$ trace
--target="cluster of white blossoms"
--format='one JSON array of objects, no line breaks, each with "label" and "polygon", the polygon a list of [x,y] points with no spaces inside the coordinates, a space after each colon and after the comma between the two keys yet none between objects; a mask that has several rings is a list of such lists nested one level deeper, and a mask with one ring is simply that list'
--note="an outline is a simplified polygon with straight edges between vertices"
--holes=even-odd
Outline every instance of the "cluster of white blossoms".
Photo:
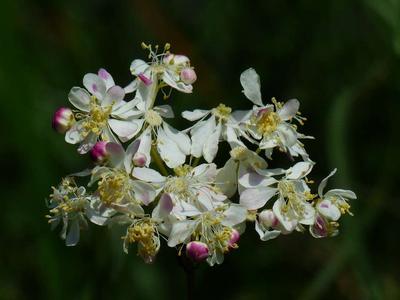
[{"label": "cluster of white blossoms", "polygon": [[[317,238],[333,236],[338,233],[338,221],[342,214],[350,213],[348,200],[357,198],[352,191],[339,189],[324,191],[328,179],[336,170],[321,182],[315,194],[309,187],[313,182],[307,178],[315,163],[309,157],[301,140],[312,137],[298,133],[296,124],[302,125],[305,119],[299,112],[299,101],[295,99],[282,103],[273,98],[271,104],[263,104],[259,76],[252,67],[241,74],[240,79],[244,94],[252,107],[248,110],[234,111],[224,103],[207,110],[184,111],[181,117],[194,123],[191,127],[181,131],[171,126],[168,121],[176,116],[170,106],[155,104],[160,91],[164,101],[170,97],[172,88],[184,93],[191,93],[197,77],[188,57],[171,53],[168,43],[160,54],[157,47],[141,44],[149,53],[148,62],[136,58],[129,68],[135,79],[124,88],[115,84],[113,77],[103,68],[97,74],[87,73],[83,79],[83,87],[72,87],[68,97],[73,108],[59,108],[53,116],[53,129],[64,134],[67,143],[75,144],[80,154],[89,153],[94,161],[94,168],[68,176],[53,191],[48,201],[50,212],[48,217],[52,227],[62,224],[61,236],[69,247],[78,244],[81,229],[85,229],[89,222],[102,226],[117,225],[126,227],[126,234],[122,238],[125,253],[135,244],[138,254],[147,262],[153,262],[164,239],[169,247],[177,248],[178,255],[185,255],[194,262],[206,261],[211,265],[222,263],[225,254],[237,248],[240,235],[244,233],[246,226],[253,226],[263,242],[294,231],[302,232],[308,229],[311,235]],[[275,150],[286,153],[293,165],[288,169],[268,168]],[[230,145],[230,157],[222,167],[213,163],[221,141]],[[90,178],[86,187],[76,184],[86,177]]]}]

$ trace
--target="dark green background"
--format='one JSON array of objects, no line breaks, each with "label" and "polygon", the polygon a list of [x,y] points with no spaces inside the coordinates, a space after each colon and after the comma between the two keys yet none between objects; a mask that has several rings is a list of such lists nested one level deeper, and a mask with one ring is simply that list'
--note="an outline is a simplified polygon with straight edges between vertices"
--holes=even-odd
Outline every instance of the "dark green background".
[{"label": "dark green background", "polygon": [[55,232],[51,232],[45,218],[46,209],[44,200],[62,176],[86,168],[90,162],[50,129],[52,113],[58,106],[66,105],[69,88],[81,84],[83,74],[106,67],[120,84],[127,84],[131,78],[128,67],[132,59],[145,57],[139,42],[171,43],[175,52],[189,54],[198,76],[193,95],[173,94],[170,101],[178,114],[184,109],[209,108],[223,101],[235,108],[245,108],[250,104],[241,93],[239,74],[248,67],[253,65],[261,76],[264,101],[273,96],[285,100],[295,97],[301,101],[301,111],[310,119],[301,131],[316,136],[316,141],[306,141],[307,149],[316,163],[313,178],[319,181],[335,167],[339,169],[330,186],[354,189],[359,198],[353,204],[354,217],[344,216],[339,237],[317,241],[307,234],[294,234],[263,243],[251,227],[241,241],[239,250],[227,256],[225,264],[212,268],[201,266],[196,277],[198,299],[400,299],[399,274],[399,239],[400,201],[396,187],[399,182],[398,170],[400,75],[400,2],[395,0],[269,1],[160,1],[50,0],[42,1],[2,0],[0,16],[0,128],[1,204],[0,299],[183,299],[185,294],[184,276],[177,264],[173,250],[164,246],[155,265],[145,265],[133,251],[128,255],[123,254],[119,233],[93,226],[83,236],[78,247],[66,248]]}]

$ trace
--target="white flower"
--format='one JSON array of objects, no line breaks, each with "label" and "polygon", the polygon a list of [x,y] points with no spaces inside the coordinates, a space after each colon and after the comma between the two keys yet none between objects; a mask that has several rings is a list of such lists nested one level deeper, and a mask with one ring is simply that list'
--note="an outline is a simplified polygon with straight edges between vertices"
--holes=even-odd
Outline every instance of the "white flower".
[{"label": "white flower", "polygon": [[159,80],[162,82],[162,86],[166,85],[185,93],[191,93],[193,89],[192,83],[197,79],[193,69],[190,66],[190,61],[185,55],[177,55],[165,52],[158,54],[152,50],[151,46],[145,46],[149,51],[149,57],[153,60],[148,63],[140,59],[135,59],[131,64],[130,69],[132,74],[138,77],[136,81],[137,88],[143,85],[148,87],[153,86],[158,86]]},{"label": "white flower", "polygon": [[[218,104],[220,105],[210,110],[201,110],[197,109],[193,111],[185,111],[182,113],[182,117],[190,121],[198,121],[195,125],[189,128],[192,142],[191,155],[198,158],[202,156],[209,163],[213,161],[218,151],[218,145],[221,139],[223,139],[230,143],[231,147],[240,146],[245,147],[244,143],[240,140],[240,136],[250,140],[250,138],[241,127],[242,121],[251,115],[245,111],[240,111],[232,112],[231,108],[223,104]],[[205,119],[209,116],[211,117],[206,120]]]},{"label": "white flower", "polygon": [[[290,232],[296,228],[298,224],[310,225],[314,222],[315,210],[309,202],[310,191],[303,178],[311,171],[313,164],[309,162],[299,162],[289,169],[285,171],[280,169],[272,170],[256,170],[243,175],[238,181],[246,188],[240,195],[240,203],[250,210],[256,210],[262,207],[274,196],[279,196],[273,205],[273,211],[276,217],[285,230]],[[273,175],[283,174],[285,173],[284,177],[280,180],[276,180]]]},{"label": "white flower", "polygon": [[136,135],[140,129],[136,123],[124,118],[124,113],[134,107],[135,103],[122,101],[125,95],[125,90],[114,84],[112,77],[106,70],[100,69],[98,75],[90,73],[85,75],[83,79],[83,84],[86,89],[78,87],[73,87],[70,92],[68,97],[70,102],[80,111],[75,114],[75,118],[78,120],[67,132],[65,138],[66,142],[73,144],[81,143],[77,151],[82,154],[88,152],[93,146],[99,138],[105,141],[119,142],[114,136],[110,129],[121,139],[128,139]]},{"label": "white flower", "polygon": [[349,190],[337,189],[332,189],[325,193],[323,191],[327,184],[328,179],[336,173],[336,169],[334,169],[327,177],[322,180],[318,188],[318,195],[320,198],[316,206],[317,212],[330,221],[337,221],[341,215],[347,213],[351,214],[349,210],[350,206],[347,201],[349,199],[357,199],[355,193]]},{"label": "white flower", "polygon": [[199,210],[212,210],[221,204],[227,197],[219,191],[218,187],[215,182],[217,172],[215,164],[203,164],[193,168],[186,165],[175,169],[176,176],[163,176],[155,170],[146,168],[134,168],[132,172],[133,177],[143,181],[151,183],[161,194],[158,206],[156,210],[162,210],[155,213],[162,217],[172,214],[176,217],[183,219],[194,214],[198,214]]},{"label": "white flower", "polygon": [[243,92],[247,98],[255,104],[252,115],[247,124],[247,129],[250,135],[255,139],[260,140],[258,148],[266,150],[266,156],[270,158],[273,148],[278,147],[283,151],[288,152],[293,156],[301,155],[304,160],[308,160],[308,156],[304,149],[303,145],[297,140],[300,138],[313,138],[297,133],[296,128],[293,124],[289,123],[292,119],[296,119],[301,125],[304,119],[298,115],[299,103],[297,99],[290,100],[284,104],[277,102],[273,99],[274,105],[264,105],[262,101],[260,87],[260,78],[254,69],[250,68],[241,74],[240,79],[243,88]]}]

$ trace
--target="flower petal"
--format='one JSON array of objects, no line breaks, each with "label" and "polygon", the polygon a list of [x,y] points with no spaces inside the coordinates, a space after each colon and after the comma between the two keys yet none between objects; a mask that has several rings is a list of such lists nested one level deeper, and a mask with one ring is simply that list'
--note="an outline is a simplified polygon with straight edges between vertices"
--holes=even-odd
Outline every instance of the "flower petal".
[{"label": "flower petal", "polygon": [[140,124],[138,124],[137,120],[131,121],[123,120],[109,119],[108,123],[112,130],[121,138],[131,138],[135,136],[140,130],[141,128]]},{"label": "flower petal", "polygon": [[130,70],[132,74],[137,76],[142,73],[146,73],[144,72],[150,67],[145,61],[138,59],[136,59],[131,63]]},{"label": "flower petal", "polygon": [[206,121],[202,121],[196,124],[191,130],[191,137],[192,141],[191,150],[191,155],[192,155],[197,158],[201,157],[203,154],[203,148],[208,138],[211,136],[212,132],[214,132],[216,125],[214,116],[213,116]]},{"label": "flower petal", "polygon": [[90,97],[89,93],[84,89],[79,87],[73,87],[70,91],[68,97],[68,98],[72,105],[73,105],[77,108],[82,111],[88,112],[89,111]]},{"label": "flower petal", "polygon": [[165,182],[166,178],[159,173],[155,170],[149,168],[145,168],[135,167],[132,172],[132,176],[136,178],[147,182],[160,183]]},{"label": "flower petal", "polygon": [[194,111],[185,111],[181,114],[184,119],[191,121],[195,121],[200,119],[204,117],[211,112],[208,110],[195,109]]},{"label": "flower petal", "polygon": [[282,108],[277,111],[278,115],[279,115],[280,119],[284,121],[289,120],[294,117],[299,109],[300,104],[298,100],[296,99],[291,99],[284,104]]},{"label": "flower petal", "polygon": [[103,100],[101,104],[102,104],[103,107],[110,105],[114,105],[117,106],[123,99],[125,95],[125,91],[119,86],[114,86],[107,90],[107,91]]},{"label": "flower petal", "polygon": [[168,124],[164,122],[163,126],[165,133],[167,136],[169,138],[177,144],[179,148],[185,155],[189,155],[191,150],[191,141],[189,137],[184,133],[183,133],[172,127]]},{"label": "flower petal", "polygon": [[203,155],[205,160],[209,163],[211,163],[214,159],[218,151],[218,149],[219,139],[221,135],[222,127],[221,123],[217,123],[219,124],[216,126],[215,130],[210,136],[206,136],[206,141],[203,147]]},{"label": "flower petal", "polygon": [[115,83],[111,75],[103,68],[100,68],[98,72],[98,76],[103,80],[106,86],[106,89],[109,89],[115,85]]},{"label": "flower petal", "polygon": [[184,164],[185,160],[186,160],[186,156],[175,142],[166,134],[162,128],[159,128],[157,138],[157,149],[161,157],[169,168],[174,168]]},{"label": "flower petal", "polygon": [[260,80],[259,76],[253,68],[249,68],[241,74],[240,79],[241,84],[243,88],[243,92],[247,98],[255,104],[259,106],[263,106],[262,100],[261,97],[260,84]]},{"label": "flower petal", "polygon": [[83,84],[88,91],[98,99],[101,101],[106,92],[106,87],[105,83],[98,75],[91,73],[84,75],[83,82]]},{"label": "flower petal", "polygon": [[173,224],[171,232],[169,236],[168,242],[168,246],[170,247],[174,247],[179,244],[186,242],[195,229],[196,225],[197,226],[198,222],[193,220],[185,220],[183,221],[179,221]]},{"label": "flower petal", "polygon": [[276,194],[277,190],[276,188],[266,187],[260,187],[262,188],[257,188],[247,189],[242,192],[240,196],[240,203],[244,206],[249,210],[255,210],[264,206],[267,202],[270,199]]}]

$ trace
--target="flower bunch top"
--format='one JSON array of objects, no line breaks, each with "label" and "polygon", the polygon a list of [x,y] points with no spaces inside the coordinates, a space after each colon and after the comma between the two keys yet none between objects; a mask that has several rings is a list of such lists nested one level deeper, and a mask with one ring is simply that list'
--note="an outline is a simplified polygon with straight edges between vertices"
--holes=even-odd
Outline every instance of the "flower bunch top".
[{"label": "flower bunch top", "polygon": [[[324,192],[328,179],[335,171],[321,182],[316,193],[308,187],[312,183],[307,177],[314,165],[300,140],[312,137],[297,132],[297,124],[302,125],[305,120],[299,112],[299,101],[295,99],[282,103],[273,98],[271,104],[265,104],[260,93],[260,78],[252,67],[240,75],[244,96],[251,102],[249,110],[234,111],[224,103],[207,110],[184,111],[181,117],[194,123],[191,127],[181,131],[171,126],[167,121],[176,115],[169,105],[158,105],[157,96],[161,93],[164,99],[169,97],[173,89],[185,93],[191,93],[197,77],[188,57],[171,53],[169,43],[159,54],[159,48],[142,43],[142,47],[149,52],[148,61],[135,59],[129,68],[135,79],[124,88],[116,84],[112,76],[103,68],[96,73],[85,74],[82,87],[73,87],[67,97],[74,108],[60,107],[53,116],[53,129],[64,134],[67,143],[76,144],[79,154],[89,153],[95,163],[94,168],[65,177],[58,187],[54,187],[48,202],[50,213],[48,217],[52,227],[62,224],[61,236],[69,247],[78,244],[81,229],[88,227],[88,221],[100,226],[117,224],[126,228],[126,234],[123,238],[123,249],[127,253],[132,244],[136,244],[138,254],[147,262],[153,262],[164,239],[169,247],[175,247],[181,256],[183,251],[194,262],[206,261],[211,265],[223,263],[224,255],[238,247],[239,237],[245,232],[246,223],[252,223],[262,242],[295,231],[305,231],[307,227],[311,235],[317,238],[332,236],[338,234],[338,221],[342,214],[349,213],[348,200],[357,197],[349,190],[335,189]],[[288,169],[268,167],[268,160],[272,159],[274,150],[285,152],[294,164]],[[221,142],[227,142],[230,147],[230,157],[222,167],[213,163]],[[85,187],[76,183],[86,176],[90,179]]]}]

